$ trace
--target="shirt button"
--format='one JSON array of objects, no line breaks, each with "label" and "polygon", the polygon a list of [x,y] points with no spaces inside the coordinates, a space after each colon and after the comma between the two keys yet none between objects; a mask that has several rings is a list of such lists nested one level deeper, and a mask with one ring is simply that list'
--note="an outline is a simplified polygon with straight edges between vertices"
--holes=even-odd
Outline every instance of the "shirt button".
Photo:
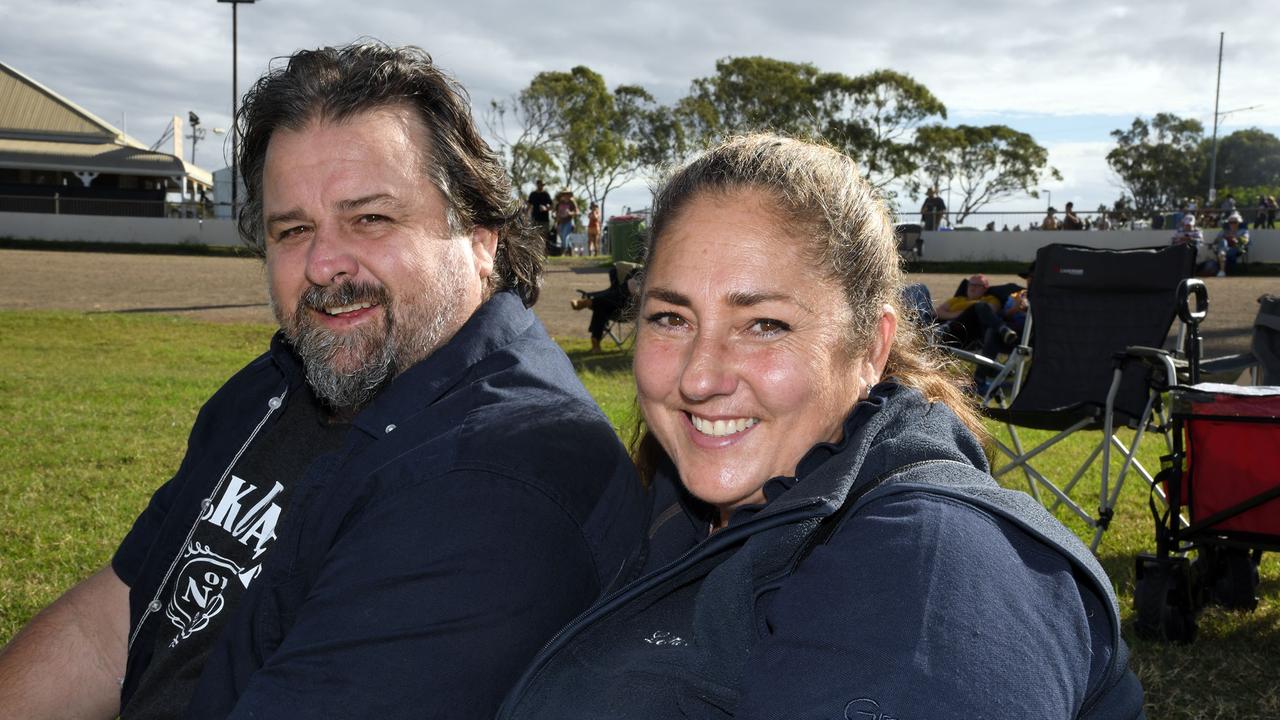
[{"label": "shirt button", "polygon": [[278,409],[281,405],[282,400],[278,397],[272,397],[269,401],[269,407],[274,410],[274,409]]},{"label": "shirt button", "polygon": [[201,506],[201,512],[202,514],[208,511],[212,503],[210,499],[207,498],[202,501]]},{"label": "shirt button", "polygon": [[153,600],[148,606],[151,611],[156,612],[161,609],[161,603],[157,600]]},{"label": "shirt button", "polygon": [[385,427],[384,432],[385,434],[389,434],[395,430],[397,426],[394,424],[389,424]]}]

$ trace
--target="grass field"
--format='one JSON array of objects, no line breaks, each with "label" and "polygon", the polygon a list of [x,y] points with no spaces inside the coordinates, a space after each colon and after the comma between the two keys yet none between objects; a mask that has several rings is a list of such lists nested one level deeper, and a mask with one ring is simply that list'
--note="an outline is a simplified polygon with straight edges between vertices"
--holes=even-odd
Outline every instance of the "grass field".
[{"label": "grass field", "polygon": [[[189,428],[200,405],[233,372],[264,349],[272,329],[266,326],[216,325],[160,316],[18,312],[0,312],[0,495],[0,642],[5,641],[33,614],[71,584],[105,562],[153,490],[167,479],[181,458]],[[1151,718],[1280,718],[1280,689],[1274,664],[1280,657],[1280,561],[1266,556],[1258,611],[1247,615],[1210,609],[1200,618],[1200,639],[1191,646],[1168,646],[1135,641],[1126,627],[1134,664],[1146,688]],[[1126,620],[1131,612],[1134,553],[1152,548],[1152,529],[1144,492],[1139,481],[1128,484],[1114,523],[1101,548],[1100,558],[1116,585]],[[586,340],[563,343],[582,379],[620,430],[628,426],[633,408],[629,358],[621,352],[590,356]],[[1083,437],[1049,458],[1050,465],[1062,468],[1089,450]],[[1152,468],[1163,444],[1156,438],[1145,443],[1143,460]]]}]

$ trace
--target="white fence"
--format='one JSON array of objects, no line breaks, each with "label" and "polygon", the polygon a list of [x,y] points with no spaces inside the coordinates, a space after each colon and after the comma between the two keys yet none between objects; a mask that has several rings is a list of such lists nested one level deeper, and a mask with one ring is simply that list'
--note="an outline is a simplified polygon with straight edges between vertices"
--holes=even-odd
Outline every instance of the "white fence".
[{"label": "white fence", "polygon": [[[0,212],[0,238],[115,243],[176,244],[200,244],[212,246],[237,246],[242,243],[232,221],[215,219],[147,218]],[[1103,248],[1128,248],[1166,245],[1172,235],[1171,231],[1134,230],[1130,231],[1022,231],[1018,232],[950,231],[924,232],[923,261],[1031,261],[1039,247],[1051,243],[1071,243]],[[1257,262],[1280,262],[1280,230],[1252,230],[1250,260]]]},{"label": "white fence", "polygon": [[[1122,230],[1118,231],[1028,231],[1006,232],[974,231],[945,231],[923,232],[923,261],[1009,261],[1030,262],[1039,247],[1052,243],[1070,243],[1100,248],[1117,249],[1168,245],[1173,233],[1167,230]],[[1250,262],[1280,262],[1280,230],[1250,230]],[[1213,238],[1217,230],[1210,230],[1205,233],[1208,240]]]},{"label": "white fence", "polygon": [[0,238],[111,243],[168,244],[199,244],[211,246],[238,246],[242,242],[231,220],[168,218],[149,218],[82,215],[58,215],[42,213],[0,212]]}]

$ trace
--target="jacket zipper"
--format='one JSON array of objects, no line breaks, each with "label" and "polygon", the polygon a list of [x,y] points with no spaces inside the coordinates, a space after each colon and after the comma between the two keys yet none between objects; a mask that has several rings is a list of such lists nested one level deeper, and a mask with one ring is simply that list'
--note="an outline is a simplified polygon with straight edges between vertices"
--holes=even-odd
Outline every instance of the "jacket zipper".
[{"label": "jacket zipper", "polygon": [[268,402],[268,410],[252,431],[225,469],[208,497],[201,502],[200,511],[179,548],[163,578],[156,588],[154,596],[147,606],[130,636],[126,652],[130,653],[140,631],[151,614],[159,611],[162,606],[160,597],[177,565],[183,556],[204,515],[223,486],[232,469],[274,412],[282,406],[288,391],[287,389],[277,397],[271,397]]},{"label": "jacket zipper", "polygon": [[636,596],[667,580],[701,558],[719,551],[725,546],[749,537],[755,533],[781,525],[818,516],[813,510],[823,504],[822,499],[816,498],[803,505],[722,531],[690,549],[674,562],[648,576],[639,579],[627,589],[605,599],[593,609],[588,610],[557,632],[535,656],[537,662],[527,670],[508,695],[509,703],[504,703],[498,715],[499,720],[509,717],[509,711],[517,706],[524,692],[567,639],[583,627],[610,613]]}]

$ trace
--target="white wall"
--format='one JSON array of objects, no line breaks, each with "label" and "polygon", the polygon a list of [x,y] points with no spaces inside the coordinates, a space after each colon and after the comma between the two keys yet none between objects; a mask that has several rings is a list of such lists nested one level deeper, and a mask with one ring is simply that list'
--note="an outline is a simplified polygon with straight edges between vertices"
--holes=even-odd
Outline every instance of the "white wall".
[{"label": "white wall", "polygon": [[[1164,230],[1136,230],[1132,231],[1061,231],[1057,232],[1035,231],[1006,232],[966,231],[940,231],[923,233],[924,244],[922,259],[926,261],[990,261],[1003,260],[1029,262],[1034,259],[1036,250],[1041,246],[1052,243],[1070,243],[1100,248],[1117,249],[1168,245],[1173,232]],[[1254,262],[1280,262],[1280,230],[1250,230],[1250,260]],[[1210,240],[1216,232],[1207,233]]]},{"label": "white wall", "polygon": [[116,243],[173,244],[201,244],[211,246],[237,246],[242,243],[232,220],[205,220],[170,218],[147,218],[0,212],[0,237],[41,240]]},{"label": "white wall", "polygon": [[[215,219],[140,218],[0,212],[0,237],[24,239],[118,243],[199,244],[213,246],[239,246],[241,241],[232,221]],[[1129,248],[1167,245],[1172,234],[1168,231],[1135,230],[1131,231],[1103,231],[1055,232],[1033,231],[1010,232],[960,231],[924,232],[923,261],[1031,261],[1040,246],[1054,242],[1078,244],[1103,248]],[[1253,230],[1251,234],[1251,262],[1280,262],[1280,230]]]}]

